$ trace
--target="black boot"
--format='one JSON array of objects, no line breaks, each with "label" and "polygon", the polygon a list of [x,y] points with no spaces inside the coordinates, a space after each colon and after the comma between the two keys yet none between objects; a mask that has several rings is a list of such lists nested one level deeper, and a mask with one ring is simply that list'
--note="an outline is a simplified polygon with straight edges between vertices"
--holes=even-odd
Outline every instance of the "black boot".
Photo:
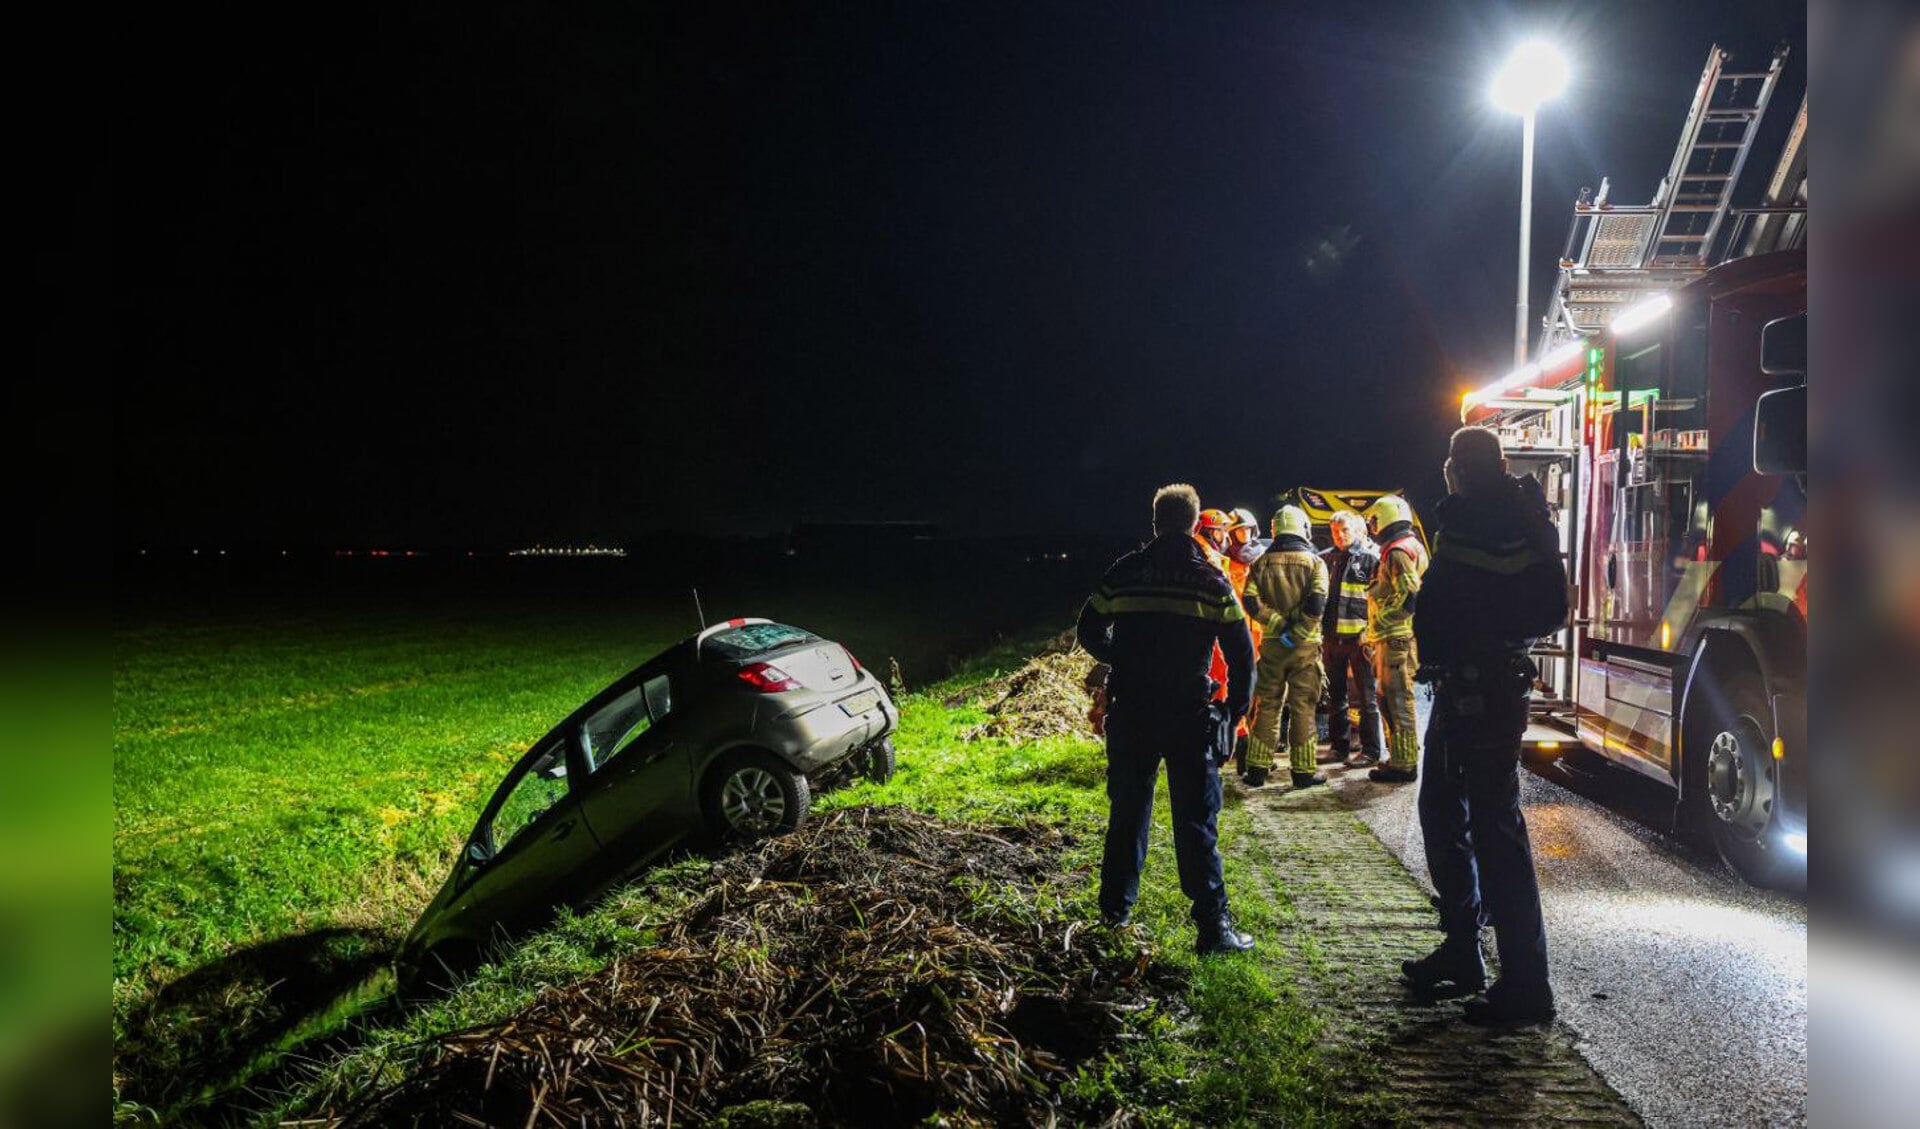
[{"label": "black boot", "polygon": [[1504,1028],[1535,1026],[1551,1022],[1557,1014],[1550,987],[1544,984],[1526,987],[1512,985],[1504,978],[1486,991],[1486,1001],[1468,1001],[1463,1005],[1467,1022],[1480,1026]]},{"label": "black boot", "polygon": [[1201,955],[1215,955],[1250,951],[1254,946],[1253,936],[1236,930],[1231,914],[1222,914],[1216,922],[1201,925],[1195,949]]},{"label": "black boot", "polygon": [[1454,940],[1450,939],[1426,957],[1402,962],[1402,973],[1418,994],[1429,996],[1447,996],[1470,995],[1486,988],[1485,966],[1476,940]]},{"label": "black boot", "polygon": [[1303,789],[1327,783],[1327,776],[1316,772],[1309,772],[1291,771],[1291,778],[1292,786],[1296,789]]},{"label": "black boot", "polygon": [[1248,768],[1242,777],[1242,781],[1248,788],[1260,788],[1266,783],[1268,776],[1268,770],[1263,768]]},{"label": "black boot", "polygon": [[1383,783],[1410,783],[1417,780],[1417,770],[1387,764],[1369,769],[1368,776],[1370,780]]}]

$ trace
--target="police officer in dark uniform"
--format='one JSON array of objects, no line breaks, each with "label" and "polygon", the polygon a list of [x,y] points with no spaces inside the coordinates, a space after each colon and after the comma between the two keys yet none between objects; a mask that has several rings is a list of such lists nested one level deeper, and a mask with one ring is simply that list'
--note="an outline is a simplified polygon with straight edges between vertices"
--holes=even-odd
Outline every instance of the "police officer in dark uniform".
[{"label": "police officer in dark uniform", "polygon": [[[1155,540],[1113,564],[1079,615],[1078,642],[1099,662],[1110,664],[1106,726],[1110,809],[1098,900],[1104,921],[1118,928],[1129,921],[1147,851],[1154,790],[1160,762],[1166,761],[1180,887],[1191,900],[1201,954],[1250,950],[1253,938],[1237,930],[1230,916],[1217,846],[1217,822],[1222,796],[1218,767],[1230,753],[1234,727],[1250,706],[1254,676],[1254,655],[1244,612],[1225,574],[1208,560],[1194,535],[1201,506],[1192,486],[1177,484],[1162,488],[1153,499]],[[1209,667],[1216,643],[1227,661],[1225,702],[1214,703]]]},{"label": "police officer in dark uniform", "polygon": [[1536,481],[1509,475],[1497,434],[1482,428],[1463,428],[1453,435],[1445,471],[1451,494],[1434,513],[1435,542],[1413,623],[1423,678],[1437,685],[1426,737],[1418,807],[1427,858],[1447,939],[1433,954],[1401,966],[1414,988],[1426,993],[1471,994],[1486,986],[1478,935],[1483,919],[1494,926],[1501,974],[1482,1000],[1467,1003],[1469,1021],[1500,1026],[1540,1023],[1554,1017],[1543,920],[1533,859],[1519,800],[1518,762],[1535,668],[1526,653],[1531,642],[1563,626],[1568,611],[1566,575],[1554,529]]}]

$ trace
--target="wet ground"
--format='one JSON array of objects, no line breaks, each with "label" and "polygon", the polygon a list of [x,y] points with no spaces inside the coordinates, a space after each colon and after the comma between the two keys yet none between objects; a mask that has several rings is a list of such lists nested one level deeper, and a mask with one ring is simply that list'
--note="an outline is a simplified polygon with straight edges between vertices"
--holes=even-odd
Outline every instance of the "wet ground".
[{"label": "wet ground", "polygon": [[[1577,760],[1522,773],[1522,800],[1536,854],[1560,1015],[1583,1055],[1651,1126],[1805,1124],[1807,1107],[1806,1032],[1807,915],[1803,902],[1746,887],[1714,859],[1689,850],[1662,832],[1670,813],[1670,796],[1656,784],[1605,764]],[[1411,786],[1374,785],[1359,771],[1328,768],[1337,795],[1423,883],[1427,874]]]}]

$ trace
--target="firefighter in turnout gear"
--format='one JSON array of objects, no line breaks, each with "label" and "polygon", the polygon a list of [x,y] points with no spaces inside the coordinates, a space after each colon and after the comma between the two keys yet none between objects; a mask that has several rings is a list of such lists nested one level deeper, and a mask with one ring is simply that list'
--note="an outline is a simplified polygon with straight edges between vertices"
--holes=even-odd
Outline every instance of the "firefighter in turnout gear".
[{"label": "firefighter in turnout gear", "polygon": [[1316,729],[1314,717],[1324,677],[1321,661],[1321,623],[1328,597],[1328,568],[1312,546],[1308,516],[1300,507],[1285,506],[1272,517],[1273,542],[1252,566],[1243,599],[1250,618],[1264,629],[1257,676],[1255,707],[1249,735],[1245,781],[1251,788],[1263,785],[1274,761],[1281,736],[1283,714],[1290,714],[1288,748],[1292,783],[1297,789],[1324,783],[1326,778],[1316,772]]},{"label": "firefighter in turnout gear", "polygon": [[1379,549],[1380,561],[1368,589],[1368,623],[1364,639],[1375,648],[1376,675],[1382,712],[1387,728],[1389,763],[1369,770],[1370,780],[1403,784],[1418,779],[1419,743],[1414,697],[1416,675],[1419,665],[1413,626],[1416,601],[1428,563],[1428,554],[1412,524],[1412,510],[1402,496],[1387,494],[1375,500],[1364,513]]},{"label": "firefighter in turnout gear", "polygon": [[1426,738],[1426,771],[1418,802],[1424,846],[1446,939],[1434,954],[1402,965],[1414,987],[1432,993],[1447,984],[1462,992],[1478,991],[1486,982],[1478,938],[1483,919],[1494,926],[1502,975],[1481,1001],[1468,1004],[1469,1020],[1500,1026],[1545,1022],[1554,1015],[1543,920],[1530,844],[1519,801],[1518,762],[1535,668],[1527,653],[1530,643],[1563,627],[1568,613],[1567,579],[1555,530],[1536,480],[1509,476],[1498,436],[1483,428],[1464,428],[1454,434],[1445,471],[1451,494],[1438,509],[1431,571],[1427,573],[1415,622],[1419,650],[1436,690]]},{"label": "firefighter in turnout gear", "polygon": [[[1229,522],[1223,540],[1227,571],[1237,593],[1244,591],[1252,563],[1265,552],[1271,542],[1258,538],[1259,525],[1252,513],[1244,509],[1236,509],[1228,513]],[[1257,631],[1254,640],[1257,649],[1261,640]]]},{"label": "firefighter in turnout gear", "polygon": [[[1217,822],[1222,796],[1218,767],[1229,756],[1233,723],[1246,713],[1253,688],[1254,654],[1243,609],[1226,576],[1195,537],[1200,505],[1192,486],[1174,485],[1159,490],[1153,502],[1155,540],[1112,565],[1080,613],[1076,633],[1080,645],[1111,670],[1107,683],[1107,789],[1110,805],[1098,898],[1104,921],[1118,928],[1128,924],[1148,847],[1156,776],[1164,759],[1172,810],[1173,838],[1181,888],[1191,901],[1201,954],[1251,949],[1252,938],[1233,927],[1217,847]],[[1216,703],[1208,666],[1217,645],[1227,668],[1224,700]]]},{"label": "firefighter in turnout gear", "polygon": [[[1226,511],[1210,508],[1201,510],[1193,537],[1209,562],[1231,580],[1225,548],[1227,532],[1232,519]],[[1222,651],[1217,645],[1213,651],[1208,673],[1215,686],[1214,701],[1224,702],[1227,692],[1227,663]],[[1257,655],[1258,640],[1253,644]],[[1245,728],[1242,720],[1240,727]]]},{"label": "firefighter in turnout gear", "polygon": [[[1196,535],[1209,552],[1209,558],[1227,576],[1237,599],[1244,593],[1251,563],[1265,551],[1268,542],[1257,538],[1257,521],[1245,510],[1224,511],[1210,509],[1202,511]],[[1228,668],[1221,650],[1216,646],[1209,675],[1221,686],[1214,700],[1224,700]],[[1244,766],[1246,744],[1249,732],[1249,720],[1243,716],[1235,728],[1235,760]],[[1262,628],[1250,619],[1248,625],[1255,654],[1259,653],[1263,636]]]},{"label": "firefighter in turnout gear", "polygon": [[1201,511],[1193,537],[1205,550],[1210,561],[1225,572],[1225,550],[1227,533],[1232,519],[1226,511],[1211,508]]},{"label": "firefighter in turnout gear", "polygon": [[[1382,741],[1372,646],[1366,642],[1367,590],[1379,562],[1378,549],[1366,535],[1364,520],[1358,512],[1348,510],[1333,514],[1329,525],[1333,546],[1322,554],[1329,569],[1330,597],[1322,622],[1324,660],[1328,683],[1327,701],[1330,745],[1336,756],[1348,757],[1347,764],[1357,767],[1376,765],[1382,758]],[[1349,693],[1360,713],[1358,750],[1350,745]]]}]

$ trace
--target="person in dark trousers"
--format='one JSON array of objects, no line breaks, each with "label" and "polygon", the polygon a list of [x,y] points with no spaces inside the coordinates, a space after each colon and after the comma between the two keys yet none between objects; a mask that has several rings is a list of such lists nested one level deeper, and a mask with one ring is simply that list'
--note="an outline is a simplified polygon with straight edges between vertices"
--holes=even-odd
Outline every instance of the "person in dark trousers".
[{"label": "person in dark trousers", "polygon": [[1413,621],[1423,678],[1437,686],[1426,735],[1418,808],[1426,854],[1446,939],[1434,953],[1401,966],[1408,980],[1424,994],[1471,994],[1486,986],[1478,936],[1484,918],[1495,930],[1501,978],[1466,1008],[1471,1022],[1500,1026],[1542,1023],[1554,1017],[1545,933],[1533,857],[1519,801],[1518,765],[1535,668],[1526,654],[1531,642],[1560,628],[1567,616],[1567,579],[1556,532],[1535,479],[1510,476],[1497,434],[1483,428],[1463,428],[1453,435],[1445,469],[1450,495],[1434,513],[1434,548]]},{"label": "person in dark trousers", "polygon": [[[1246,951],[1254,940],[1235,928],[1229,909],[1217,846],[1217,820],[1223,798],[1218,767],[1230,755],[1234,728],[1250,707],[1254,677],[1254,655],[1243,609],[1224,573],[1208,560],[1194,535],[1201,507],[1193,487],[1177,483],[1160,489],[1153,498],[1154,541],[1114,562],[1078,616],[1077,640],[1096,660],[1112,667],[1107,682],[1107,788],[1110,805],[1098,899],[1104,922],[1116,928],[1128,924],[1147,851],[1155,785],[1160,763],[1165,760],[1171,804],[1174,843],[1181,888],[1190,900],[1201,954]],[[1209,669],[1216,642],[1227,660],[1225,701],[1215,704]]]},{"label": "person in dark trousers", "polygon": [[[1367,624],[1367,591],[1379,562],[1378,549],[1367,536],[1363,517],[1352,510],[1334,513],[1329,527],[1333,546],[1322,554],[1330,573],[1330,597],[1323,615],[1322,631],[1327,685],[1328,734],[1332,753],[1354,767],[1379,765],[1383,758],[1381,722],[1375,680],[1375,656],[1364,635]],[[1358,750],[1351,745],[1350,690],[1360,713]]]}]

